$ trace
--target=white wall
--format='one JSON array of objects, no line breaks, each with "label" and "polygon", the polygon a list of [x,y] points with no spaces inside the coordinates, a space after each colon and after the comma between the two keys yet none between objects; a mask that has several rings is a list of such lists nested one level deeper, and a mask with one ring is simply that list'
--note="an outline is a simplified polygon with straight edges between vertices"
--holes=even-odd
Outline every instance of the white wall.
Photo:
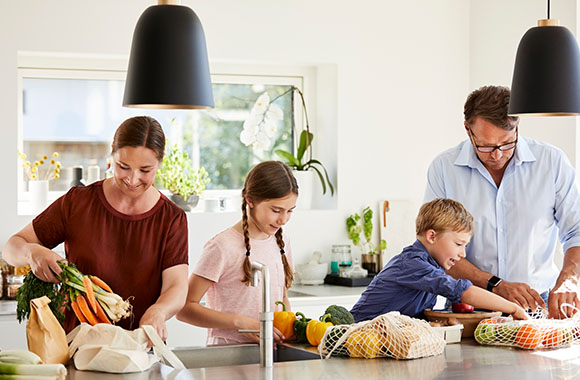
[{"label": "white wall", "polygon": [[[337,209],[296,212],[287,229],[291,235],[297,263],[304,262],[315,248],[328,254],[331,244],[347,241],[343,219],[366,205],[375,206],[380,199],[409,199],[418,204],[422,200],[427,166],[436,154],[463,139],[462,114],[464,100],[470,90],[486,83],[510,84],[516,46],[524,31],[543,16],[544,1],[513,0],[509,2],[497,0],[428,0],[388,1],[362,0],[354,3],[325,0],[272,1],[264,0],[184,0],[200,17],[205,29],[210,60],[242,60],[264,62],[322,64],[336,64],[337,88],[336,136],[338,147],[337,163],[327,163],[338,182]],[[113,54],[128,54],[134,26],[139,16],[155,0],[102,0],[97,2],[25,0],[15,1],[0,0],[0,113],[4,118],[0,130],[0,162],[4,163],[3,180],[0,189],[0,244],[31,219],[16,216],[16,51],[32,51]],[[238,220],[238,213],[190,215],[190,249],[194,261],[206,239]],[[575,123],[575,118],[564,121],[550,121],[549,140],[564,148],[574,158],[576,133],[563,124]],[[553,13],[567,26],[576,29],[576,4],[570,0],[559,0],[553,7]]]},{"label": "white wall", "polygon": [[[543,0],[472,0],[470,14],[470,88],[474,89],[487,84],[496,84],[510,87],[517,48],[520,40],[527,30],[537,25],[537,20],[547,18],[547,2]],[[578,168],[578,157],[576,151],[578,144],[577,117],[521,117],[519,133],[525,135],[554,144],[564,150],[574,166]],[[577,0],[559,0],[551,2],[550,18],[559,19],[560,25],[569,28],[576,36],[578,28],[578,9]]]}]

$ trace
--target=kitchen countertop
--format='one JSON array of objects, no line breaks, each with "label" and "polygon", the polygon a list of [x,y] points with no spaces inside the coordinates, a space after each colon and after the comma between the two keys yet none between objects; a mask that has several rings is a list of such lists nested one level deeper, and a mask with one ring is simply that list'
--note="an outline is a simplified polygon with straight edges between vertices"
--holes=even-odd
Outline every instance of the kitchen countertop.
[{"label": "kitchen countertop", "polygon": [[288,291],[288,298],[309,297],[327,297],[350,296],[360,296],[366,288],[365,286],[361,287],[350,287],[326,284],[320,285],[293,285]]},{"label": "kitchen countertop", "polygon": [[577,378],[580,374],[580,346],[576,346],[554,350],[543,350],[531,351],[506,347],[482,346],[476,343],[471,337],[458,344],[447,345],[443,354],[437,356],[411,360],[399,360],[383,358],[373,359],[332,358],[327,360],[315,360],[275,363],[273,368],[269,370],[260,367],[256,364],[237,366],[194,369],[175,371],[171,368],[161,364],[156,364],[148,371],[133,374],[119,375],[78,371],[69,367],[68,379],[81,380],[113,380],[202,379],[206,380],[215,379],[327,379],[340,380],[363,379],[367,380],[380,379],[464,379],[483,380],[512,378],[525,379],[538,379]]},{"label": "kitchen countertop", "polygon": [[[289,291],[289,298],[333,297],[340,297],[349,296],[358,297],[367,287],[348,287],[324,284],[322,285],[294,285]],[[0,300],[0,315],[16,315],[16,301],[10,300]]]}]

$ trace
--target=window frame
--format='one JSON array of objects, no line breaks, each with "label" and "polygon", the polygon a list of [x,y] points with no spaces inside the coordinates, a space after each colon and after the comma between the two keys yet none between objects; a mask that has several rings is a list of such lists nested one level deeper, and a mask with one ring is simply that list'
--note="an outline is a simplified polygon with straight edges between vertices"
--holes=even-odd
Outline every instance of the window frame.
[{"label": "window frame", "polygon": [[[24,78],[68,79],[107,80],[125,80],[128,63],[128,56],[110,55],[18,52],[17,67],[17,145],[21,152],[23,148],[23,95],[22,87]],[[304,65],[284,65],[267,63],[211,61],[210,66],[212,83],[249,83],[245,78],[252,77],[254,84],[292,85],[301,89],[309,106],[308,111],[310,120],[316,120],[316,76],[317,70],[316,66]],[[24,187],[23,171],[17,159],[17,183],[18,215],[30,214],[26,211],[30,198],[30,194]],[[294,131],[294,152],[296,152],[297,137],[305,124],[304,114],[301,101],[294,101],[294,115],[302,115],[295,118]],[[234,199],[240,195],[242,189],[212,190],[206,189],[202,195],[202,199],[226,197]],[[52,202],[67,191],[49,191],[49,202]],[[193,212],[203,212],[199,206]],[[314,134],[317,130],[311,125]]]}]

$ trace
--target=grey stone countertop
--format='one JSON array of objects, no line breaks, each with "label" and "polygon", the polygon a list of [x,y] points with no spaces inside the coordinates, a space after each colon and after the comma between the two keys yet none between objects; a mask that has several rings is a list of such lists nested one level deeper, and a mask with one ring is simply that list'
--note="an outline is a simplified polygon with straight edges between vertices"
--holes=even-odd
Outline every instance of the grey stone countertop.
[{"label": "grey stone countertop", "polygon": [[380,379],[470,379],[478,380],[503,379],[563,379],[580,378],[580,346],[551,350],[530,351],[507,347],[481,346],[469,337],[458,344],[447,345],[443,354],[436,356],[411,360],[399,360],[384,358],[371,359],[333,358],[326,360],[315,360],[275,363],[273,368],[269,369],[260,368],[258,364],[224,367],[201,368],[176,371],[162,364],[156,364],[150,370],[140,373],[121,375],[78,371],[69,367],[68,379],[81,380],[107,380],[120,379],[124,380],[189,379],[209,380],[214,379],[297,379],[342,380],[363,379],[367,380]]}]

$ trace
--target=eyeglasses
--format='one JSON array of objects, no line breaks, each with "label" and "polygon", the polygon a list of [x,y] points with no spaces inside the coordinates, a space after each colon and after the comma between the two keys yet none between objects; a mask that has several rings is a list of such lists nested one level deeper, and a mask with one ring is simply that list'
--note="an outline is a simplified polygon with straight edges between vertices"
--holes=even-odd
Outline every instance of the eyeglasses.
[{"label": "eyeglasses", "polygon": [[503,152],[504,151],[512,150],[516,147],[518,140],[518,131],[516,127],[516,137],[515,141],[500,145],[492,146],[487,146],[477,145],[475,141],[475,137],[470,127],[468,126],[470,137],[475,147],[479,152],[484,153],[493,153],[496,149]]}]

